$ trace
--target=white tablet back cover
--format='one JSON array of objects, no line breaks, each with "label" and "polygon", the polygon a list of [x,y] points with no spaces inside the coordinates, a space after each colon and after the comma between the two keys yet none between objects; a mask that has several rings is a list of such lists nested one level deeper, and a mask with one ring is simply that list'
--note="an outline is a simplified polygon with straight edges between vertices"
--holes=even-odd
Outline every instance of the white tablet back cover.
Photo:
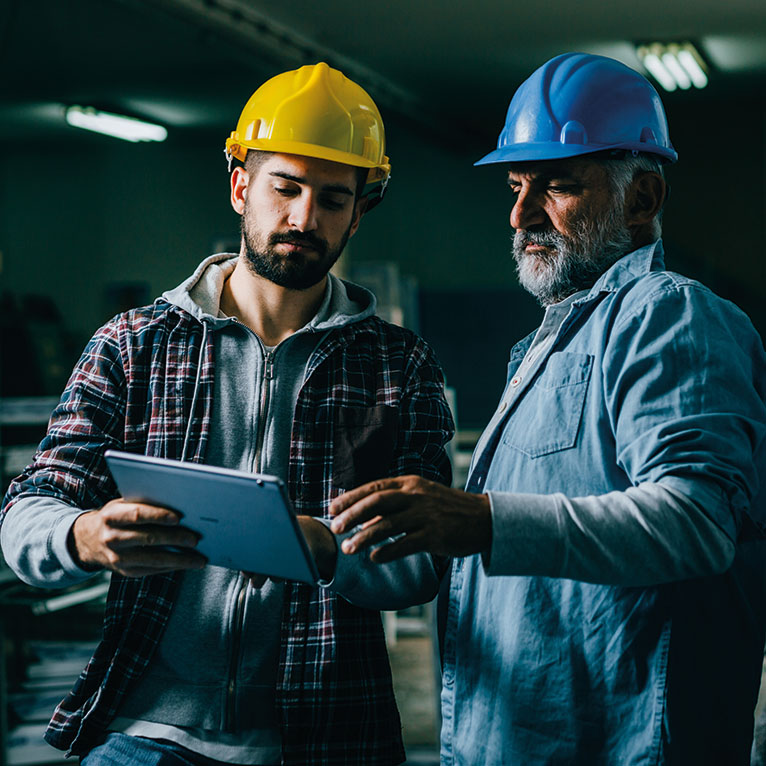
[{"label": "white tablet back cover", "polygon": [[122,497],[128,500],[170,508],[182,514],[182,524],[200,534],[201,538],[196,549],[208,558],[210,564],[286,579],[314,583],[319,579],[314,562],[291,507],[283,482],[277,477],[247,473],[186,462],[142,456],[110,450],[104,454]]}]

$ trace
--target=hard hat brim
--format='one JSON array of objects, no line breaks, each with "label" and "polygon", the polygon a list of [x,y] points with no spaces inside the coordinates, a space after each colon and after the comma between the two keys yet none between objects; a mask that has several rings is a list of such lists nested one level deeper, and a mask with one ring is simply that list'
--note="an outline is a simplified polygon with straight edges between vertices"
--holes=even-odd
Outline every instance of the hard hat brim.
[{"label": "hard hat brim", "polygon": [[636,143],[622,143],[606,145],[595,145],[559,144],[546,142],[538,143],[517,144],[499,148],[491,152],[474,163],[474,166],[503,163],[522,162],[532,162],[572,158],[612,150],[622,150],[656,155],[668,162],[673,163],[679,158],[674,150],[652,144]]},{"label": "hard hat brim", "polygon": [[292,141],[262,140],[240,141],[234,138],[229,138],[226,143],[227,151],[231,151],[234,156],[244,163],[247,149],[257,150],[270,152],[303,156],[326,160],[356,167],[369,169],[368,183],[382,180],[390,174],[390,165],[387,157],[382,158],[384,163],[380,164],[355,154],[313,144]]},{"label": "hard hat brim", "polygon": [[265,140],[255,140],[241,143],[246,148],[271,152],[306,156],[364,168],[372,168],[378,166],[375,162],[351,152],[346,152],[328,147],[293,141]]}]

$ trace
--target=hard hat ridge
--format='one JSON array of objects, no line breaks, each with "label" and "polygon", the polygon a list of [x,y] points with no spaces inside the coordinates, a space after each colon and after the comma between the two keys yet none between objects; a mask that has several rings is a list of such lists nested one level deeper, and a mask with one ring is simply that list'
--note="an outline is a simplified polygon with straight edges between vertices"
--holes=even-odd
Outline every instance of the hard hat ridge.
[{"label": "hard hat ridge", "polygon": [[677,155],[670,142],[667,121],[660,97],[650,83],[638,72],[611,58],[581,53],[567,53],[555,57],[536,70],[516,91],[509,106],[505,123],[495,150],[478,161],[476,165],[497,163],[560,159],[616,149],[657,155],[666,161],[675,162]]}]

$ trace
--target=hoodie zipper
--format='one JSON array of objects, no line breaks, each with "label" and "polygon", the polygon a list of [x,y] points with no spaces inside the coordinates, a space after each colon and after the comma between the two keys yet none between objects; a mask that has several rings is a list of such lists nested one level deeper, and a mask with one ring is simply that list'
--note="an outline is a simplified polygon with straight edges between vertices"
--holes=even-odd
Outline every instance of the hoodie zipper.
[{"label": "hoodie zipper", "polygon": [[265,429],[268,416],[268,408],[270,403],[271,383],[273,376],[274,351],[266,351],[264,357],[264,375],[261,390],[261,404],[259,414],[255,458],[255,464],[256,472],[261,472],[262,456],[265,437]]},{"label": "hoodie zipper", "polygon": [[236,709],[235,698],[237,687],[236,677],[241,647],[241,640],[243,627],[246,597],[249,589],[249,581],[245,576],[240,574],[240,580],[238,584],[232,630],[231,652],[229,666],[229,672],[226,695],[225,724],[224,730],[230,732],[236,731]]},{"label": "hoodie zipper", "polygon": [[[236,598],[232,626],[231,652],[226,697],[225,724],[225,730],[232,732],[236,730],[236,701],[237,683],[236,679],[241,650],[246,600],[250,585],[249,579],[241,575]],[[264,434],[267,421],[275,351],[264,351],[264,371],[261,387],[261,397],[257,428],[255,460],[255,472],[259,473],[261,469],[262,452],[265,439]],[[261,343],[260,338],[256,335],[257,340]]]}]

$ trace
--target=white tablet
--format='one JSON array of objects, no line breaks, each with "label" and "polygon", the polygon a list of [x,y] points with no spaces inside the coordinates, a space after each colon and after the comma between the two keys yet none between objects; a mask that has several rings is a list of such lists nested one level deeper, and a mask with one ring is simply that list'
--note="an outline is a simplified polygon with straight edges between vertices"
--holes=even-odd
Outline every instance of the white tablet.
[{"label": "white tablet", "polygon": [[277,477],[108,450],[105,458],[122,497],[130,501],[140,502],[176,510],[182,517],[182,524],[199,534],[201,538],[196,548],[213,565],[314,584],[320,577],[293,510],[283,482]]}]

